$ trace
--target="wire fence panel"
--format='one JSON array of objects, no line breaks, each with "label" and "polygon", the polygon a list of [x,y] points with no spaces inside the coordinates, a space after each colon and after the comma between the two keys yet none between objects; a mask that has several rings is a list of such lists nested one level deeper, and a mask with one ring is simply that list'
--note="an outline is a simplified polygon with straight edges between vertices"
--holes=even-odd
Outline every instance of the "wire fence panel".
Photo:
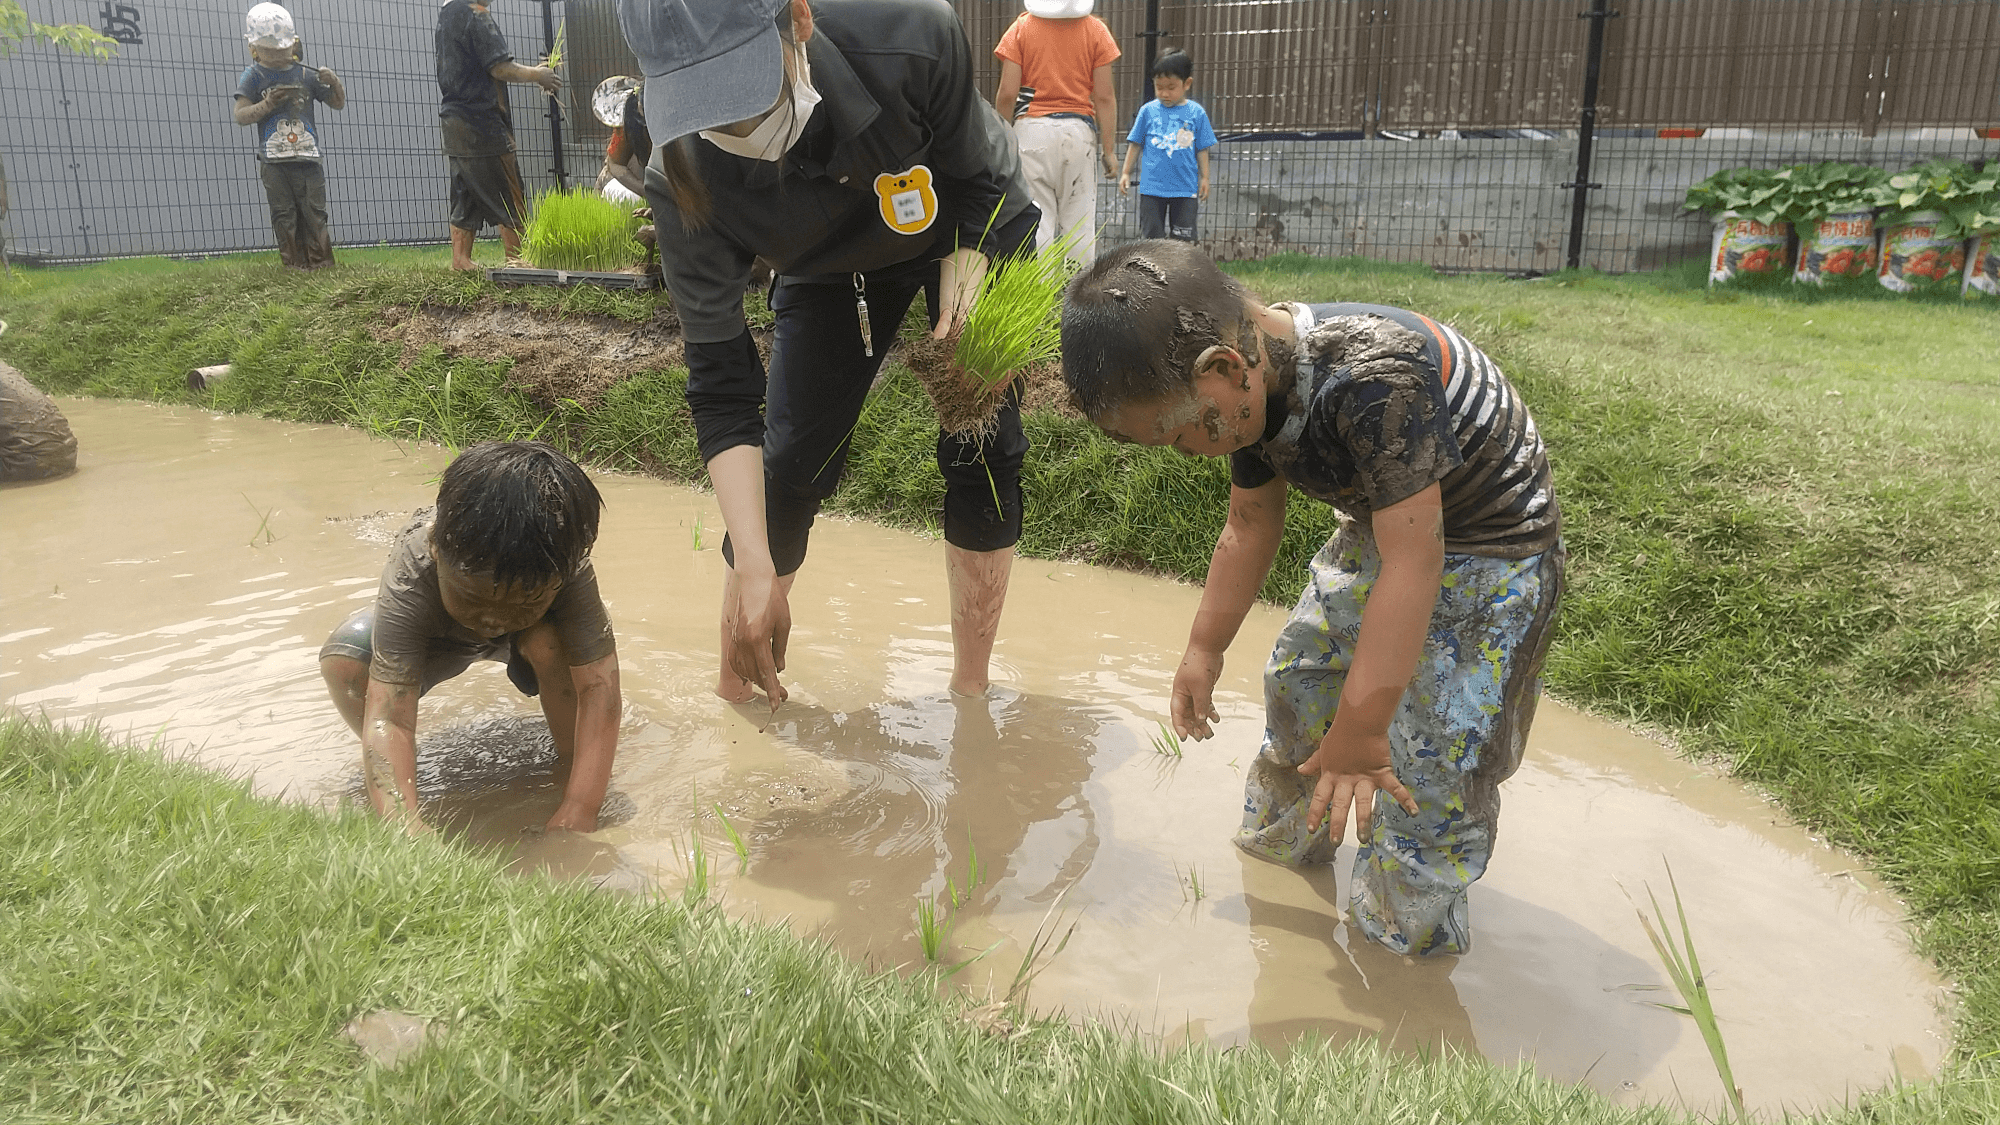
[{"label": "wire fence panel", "polygon": [[[1199,219],[1204,243],[1224,258],[1291,250],[1422,262],[1449,269],[1545,271],[1565,264],[1590,20],[1577,18],[1590,0],[1158,0],[1155,45],[1193,55],[1197,96],[1225,141],[1211,153],[1213,192]],[[1615,0],[1620,16],[1606,21],[1599,123],[1583,225],[1583,264],[1610,270],[1645,269],[1706,252],[1707,223],[1679,207],[1688,185],[1723,167],[1844,158],[1894,168],[1934,157],[1992,158],[2000,148],[1972,128],[2000,125],[2000,4],[1993,0]],[[230,121],[231,98],[248,59],[241,35],[242,7],[213,0],[26,0],[32,19],[93,24],[123,40],[119,57],[99,64],[35,45],[0,63],[0,141],[11,208],[0,228],[12,252],[53,260],[268,249],[273,243],[249,129]],[[448,170],[439,148],[434,48],[437,0],[292,0],[310,64],[332,66],[349,87],[344,111],[318,110],[334,236],[341,245],[444,240]],[[533,86],[510,86],[522,173],[530,190],[594,181],[610,131],[591,114],[590,93],[604,77],[638,71],[617,24],[617,0],[549,0],[509,0],[492,10],[520,61],[538,62],[558,26],[565,44],[561,152],[551,144],[549,100]],[[1121,136],[1149,91],[1147,0],[1099,0],[1096,10],[1125,52],[1114,66]],[[992,97],[999,69],[991,48],[1020,12],[1019,0],[953,0],[968,33],[982,96]],[[1102,183],[1099,213],[1109,239],[1137,236],[1134,202]],[[1660,127],[1707,132],[1696,140],[1655,137]]]}]

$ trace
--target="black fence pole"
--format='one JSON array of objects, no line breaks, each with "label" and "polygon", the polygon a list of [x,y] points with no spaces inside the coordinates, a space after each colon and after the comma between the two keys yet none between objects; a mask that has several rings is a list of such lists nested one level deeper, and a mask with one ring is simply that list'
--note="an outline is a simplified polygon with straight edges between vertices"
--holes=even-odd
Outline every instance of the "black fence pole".
[{"label": "black fence pole", "polygon": [[1140,35],[1145,41],[1145,65],[1139,76],[1141,90],[1133,106],[1134,113],[1153,98],[1151,68],[1157,57],[1159,36],[1159,0],[1147,0],[1145,29]]},{"label": "black fence pole", "polygon": [[[552,158],[551,171],[559,188],[567,189],[566,165],[562,137],[562,112],[558,95],[550,94],[547,98],[547,115],[551,140]],[[545,41],[545,54],[554,52],[556,32],[553,10],[554,0],[542,0],[543,18]]]},{"label": "black fence pole", "polygon": [[1578,18],[1591,20],[1588,39],[1585,78],[1577,152],[1577,167],[1574,180],[1561,186],[1574,191],[1565,266],[1570,269],[1580,269],[1584,227],[1589,191],[1603,186],[1591,180],[1592,149],[1598,108],[1598,97],[1606,21],[1621,14],[1608,8],[1608,0],[1592,0],[1590,11],[1578,13]]}]

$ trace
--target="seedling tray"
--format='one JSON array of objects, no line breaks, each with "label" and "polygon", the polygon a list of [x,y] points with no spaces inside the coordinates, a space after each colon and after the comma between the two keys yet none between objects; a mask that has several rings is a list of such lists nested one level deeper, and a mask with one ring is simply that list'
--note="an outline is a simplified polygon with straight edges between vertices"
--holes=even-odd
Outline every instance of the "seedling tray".
[{"label": "seedling tray", "polygon": [[634,273],[619,271],[584,271],[545,269],[525,267],[503,267],[486,270],[488,280],[501,285],[552,285],[556,286],[593,285],[611,289],[651,290],[657,286],[652,273]]}]

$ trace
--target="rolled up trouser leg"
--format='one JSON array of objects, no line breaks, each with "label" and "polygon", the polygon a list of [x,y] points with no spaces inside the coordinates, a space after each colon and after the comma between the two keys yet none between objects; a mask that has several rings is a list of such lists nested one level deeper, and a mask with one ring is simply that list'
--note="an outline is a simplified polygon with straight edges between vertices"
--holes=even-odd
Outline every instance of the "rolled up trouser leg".
[{"label": "rolled up trouser leg", "polygon": [[[1497,829],[1498,785],[1517,769],[1539,690],[1539,672],[1562,586],[1563,554],[1559,547],[1522,561],[1450,554],[1420,663],[1389,730],[1393,767],[1420,807],[1413,818],[1380,792],[1373,807],[1371,837],[1357,856],[1349,913],[1361,934],[1399,953],[1464,953],[1471,944],[1465,889],[1484,873]],[[1325,823],[1314,833],[1304,827],[1314,781],[1295,772],[1327,732],[1358,641],[1361,615],[1381,565],[1372,537],[1351,523],[1313,559],[1310,582],[1276,644],[1266,672],[1267,726],[1265,740],[1246,780],[1245,815],[1236,843],[1254,854],[1295,865],[1331,861],[1336,850]]]}]

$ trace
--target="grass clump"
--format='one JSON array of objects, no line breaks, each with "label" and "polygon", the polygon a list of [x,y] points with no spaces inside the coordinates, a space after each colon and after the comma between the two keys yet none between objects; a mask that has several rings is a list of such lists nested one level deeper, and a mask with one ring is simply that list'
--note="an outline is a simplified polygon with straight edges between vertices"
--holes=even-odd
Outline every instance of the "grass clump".
[{"label": "grass clump", "polygon": [[538,268],[566,270],[616,271],[640,262],[646,254],[643,246],[634,238],[640,223],[630,210],[608,200],[596,192],[581,186],[568,189],[548,189],[537,196],[522,232],[522,253]]}]

